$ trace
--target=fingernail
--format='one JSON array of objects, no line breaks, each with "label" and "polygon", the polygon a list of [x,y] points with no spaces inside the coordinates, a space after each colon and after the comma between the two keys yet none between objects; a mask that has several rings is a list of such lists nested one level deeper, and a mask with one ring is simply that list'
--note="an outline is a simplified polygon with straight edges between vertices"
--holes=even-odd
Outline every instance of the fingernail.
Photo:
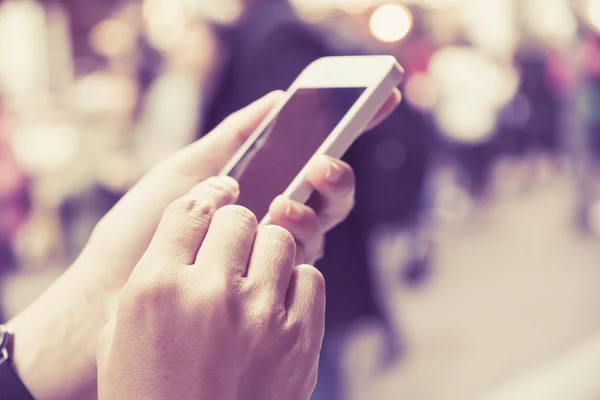
[{"label": "fingernail", "polygon": [[335,163],[334,162],[330,162],[326,176],[327,181],[331,184],[337,184],[341,180],[343,172],[341,168]]},{"label": "fingernail", "polygon": [[285,215],[288,220],[296,222],[300,222],[302,220],[303,214],[301,210],[293,203],[289,200],[288,202]]}]

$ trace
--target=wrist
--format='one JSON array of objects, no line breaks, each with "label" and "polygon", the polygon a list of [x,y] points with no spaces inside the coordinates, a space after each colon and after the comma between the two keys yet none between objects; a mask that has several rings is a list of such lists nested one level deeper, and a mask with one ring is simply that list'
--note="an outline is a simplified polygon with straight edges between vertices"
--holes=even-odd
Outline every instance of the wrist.
[{"label": "wrist", "polygon": [[84,277],[85,270],[75,265],[67,272],[35,302],[27,309],[6,325],[15,333],[13,361],[16,370],[26,386],[37,400],[70,399],[79,399],[95,397],[96,389],[96,372],[95,363],[97,337],[109,318],[109,301],[116,296],[108,292],[94,280]]}]

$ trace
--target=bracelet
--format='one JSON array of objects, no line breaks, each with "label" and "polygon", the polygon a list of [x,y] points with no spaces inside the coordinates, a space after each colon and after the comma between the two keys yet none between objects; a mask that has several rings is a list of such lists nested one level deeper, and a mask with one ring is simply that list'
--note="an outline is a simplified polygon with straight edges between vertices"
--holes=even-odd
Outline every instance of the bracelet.
[{"label": "bracelet", "polygon": [[18,375],[15,369],[12,361],[12,357],[14,341],[14,335],[5,325],[0,325],[0,400],[35,400]]}]

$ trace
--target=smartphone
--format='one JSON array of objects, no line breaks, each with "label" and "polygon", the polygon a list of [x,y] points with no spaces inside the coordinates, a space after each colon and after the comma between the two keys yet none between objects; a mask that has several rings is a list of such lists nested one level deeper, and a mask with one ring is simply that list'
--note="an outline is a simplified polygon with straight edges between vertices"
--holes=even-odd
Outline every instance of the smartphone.
[{"label": "smartphone", "polygon": [[246,207],[254,213],[261,224],[269,224],[268,212],[271,202],[280,195],[305,204],[314,189],[305,181],[311,159],[325,154],[339,159],[367,127],[378,111],[402,80],[403,70],[393,56],[345,56],[322,58],[309,65],[289,88],[282,100],[251,136],[223,170],[221,175],[228,175],[239,181],[240,193],[238,204]]}]

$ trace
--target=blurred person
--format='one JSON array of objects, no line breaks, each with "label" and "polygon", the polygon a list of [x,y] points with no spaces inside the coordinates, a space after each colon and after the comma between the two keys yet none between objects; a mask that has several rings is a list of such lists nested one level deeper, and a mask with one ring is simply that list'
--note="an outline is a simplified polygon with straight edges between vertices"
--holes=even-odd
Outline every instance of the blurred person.
[{"label": "blurred person", "polygon": [[553,66],[552,54],[544,54],[538,51],[534,52],[525,47],[519,50],[515,56],[514,61],[520,73],[520,82],[518,91],[512,102],[507,105],[499,121],[498,138],[493,142],[499,153],[519,157],[538,153],[559,155],[565,144],[560,136],[561,132],[561,107],[563,103],[559,92],[562,88],[557,76],[553,76],[552,71]]},{"label": "blurred person", "polygon": [[206,108],[212,87],[211,83],[216,72],[220,55],[215,31],[208,21],[196,18],[186,25],[184,32],[176,45],[164,54],[165,58],[162,72],[151,83],[145,97],[134,137],[134,152],[139,172],[143,174],[155,164],[194,141],[198,127],[203,125],[205,114],[197,111]]},{"label": "blurred person", "polygon": [[[397,271],[409,250],[398,246],[393,264],[382,260],[374,265],[384,309],[389,310],[389,322],[402,332],[406,346],[402,357],[389,358],[387,343],[388,328],[379,321],[369,320],[359,322],[352,331],[343,352],[344,386],[347,400],[417,398],[432,400],[463,399],[519,400],[524,399],[595,399],[600,397],[600,387],[597,382],[598,338],[600,331],[600,318],[597,311],[600,300],[600,272],[596,264],[600,253],[596,240],[580,233],[572,218],[576,197],[568,167],[555,163],[551,154],[532,179],[528,163],[522,160],[502,159],[496,161],[489,184],[492,196],[459,220],[441,218],[432,234],[435,238],[436,247],[431,260],[436,272],[423,286],[410,287],[398,277]],[[524,182],[529,189],[523,192]]]},{"label": "blurred person", "polygon": [[[317,395],[330,400],[335,398],[336,372],[333,366],[337,332],[342,331],[357,318],[368,315],[379,315],[371,285],[369,269],[369,242],[378,229],[396,229],[404,224],[415,223],[428,159],[428,133],[431,129],[420,115],[403,103],[395,113],[371,133],[358,140],[344,158],[357,173],[357,193],[356,206],[347,220],[328,235],[324,258],[318,265],[328,282],[327,344],[320,362],[323,366]],[[236,24],[217,30],[220,40],[219,51],[221,55],[210,99],[204,109],[205,120],[200,130],[201,134],[211,130],[231,112],[247,102],[253,101],[272,90],[286,90],[304,68],[317,59],[342,53],[327,44],[323,34],[298,18],[287,0],[248,0],[243,2],[244,11]],[[362,54],[360,49],[351,49],[344,54]]]},{"label": "blurred person", "polygon": [[513,98],[503,108],[493,129],[493,134],[484,141],[476,143],[442,143],[444,148],[456,162],[466,185],[472,195],[480,199],[486,196],[493,173],[495,162],[504,156],[531,158],[532,155],[540,154],[549,155],[558,155],[565,144],[560,136],[562,123],[561,100],[557,93],[558,85],[549,79],[549,60],[547,55],[539,49],[532,50],[529,46],[521,46],[514,56],[513,62],[519,73],[519,85]]},{"label": "blurred person", "polygon": [[[178,152],[150,171],[99,223],[78,259],[37,301],[7,324],[16,337],[8,349],[13,368],[36,399],[92,399],[97,395],[96,364],[99,334],[106,327],[100,358],[100,395],[104,398],[162,398],[163,390],[177,390],[183,397],[204,395],[214,399],[223,391],[251,388],[259,379],[261,383],[248,394],[251,398],[279,397],[283,389],[292,398],[306,398],[312,389],[322,327],[322,279],[312,267],[299,267],[292,272],[293,266],[315,262],[319,257],[325,232],[341,222],[350,213],[354,195],[354,176],[351,166],[324,156],[313,164],[308,179],[320,197],[319,207],[312,208],[281,198],[276,199],[269,210],[274,226],[258,232],[249,211],[227,205],[235,202],[237,188],[227,178],[213,179],[281,98],[281,93],[273,93],[230,117],[204,138]],[[290,345],[299,352],[288,353],[284,366],[294,369],[297,360],[304,367],[289,374],[273,365],[275,358],[265,358],[264,343],[275,343],[282,349]],[[206,278],[193,289],[206,292],[191,297],[185,272],[176,270],[194,262],[191,257],[197,252],[203,266],[202,273]],[[251,241],[255,242],[246,284],[233,291],[232,281],[222,280],[231,267],[247,265]],[[265,325],[267,314],[276,315],[271,306],[281,310],[284,303],[294,324],[285,326],[273,319],[273,325]],[[379,122],[391,112],[400,100],[396,92],[386,103],[373,123]],[[294,283],[285,304],[280,296],[289,286],[284,283],[289,275]],[[177,363],[158,365],[165,360],[163,350],[171,357],[178,353]],[[185,292],[190,304],[177,302],[176,291]],[[189,347],[182,345],[182,333],[190,341],[189,331],[196,335]],[[237,314],[239,319],[219,318],[218,311]],[[207,230],[209,216],[192,218],[192,212],[212,214],[212,222]],[[210,380],[217,371],[226,381],[222,385]],[[291,380],[279,381],[277,373],[284,373]],[[282,278],[279,282],[267,282],[265,276]],[[190,375],[186,366],[192,367],[201,377]],[[251,353],[246,353],[240,345],[250,345]],[[241,353],[248,364],[237,363]],[[231,244],[225,253],[222,239]],[[205,337],[202,346],[198,347],[198,337]],[[295,237],[295,247],[286,231]],[[231,377],[232,367],[240,373]],[[199,381],[212,384],[198,387]],[[225,300],[228,307],[218,307]],[[314,298],[313,309],[308,298]],[[114,316],[113,324],[105,325]],[[140,325],[145,327],[141,338]]]},{"label": "blurred person", "polygon": [[8,114],[3,108],[2,99],[0,98],[0,211],[0,277],[10,267],[15,267],[16,261],[14,251],[14,241],[27,216],[29,206],[28,179],[15,157],[12,147],[12,140],[9,127]]},{"label": "blurred person", "polygon": [[[81,241],[82,233],[90,232],[99,219],[114,206],[125,193],[146,173],[155,165],[195,140],[197,126],[202,123],[202,116],[197,111],[205,106],[210,79],[217,60],[215,37],[210,25],[199,17],[185,24],[181,37],[170,47],[160,52],[152,48],[144,38],[140,38],[138,47],[140,55],[137,73],[129,77],[137,92],[135,105],[127,114],[121,126],[133,125],[132,129],[127,128],[108,136],[104,133],[101,137],[112,137],[117,139],[106,148],[100,148],[96,143],[94,157],[99,157],[93,168],[92,180],[86,190],[73,195],[61,206],[61,218],[67,245],[67,252],[71,261],[77,256],[86,243]],[[118,118],[111,116],[113,123]]]}]

